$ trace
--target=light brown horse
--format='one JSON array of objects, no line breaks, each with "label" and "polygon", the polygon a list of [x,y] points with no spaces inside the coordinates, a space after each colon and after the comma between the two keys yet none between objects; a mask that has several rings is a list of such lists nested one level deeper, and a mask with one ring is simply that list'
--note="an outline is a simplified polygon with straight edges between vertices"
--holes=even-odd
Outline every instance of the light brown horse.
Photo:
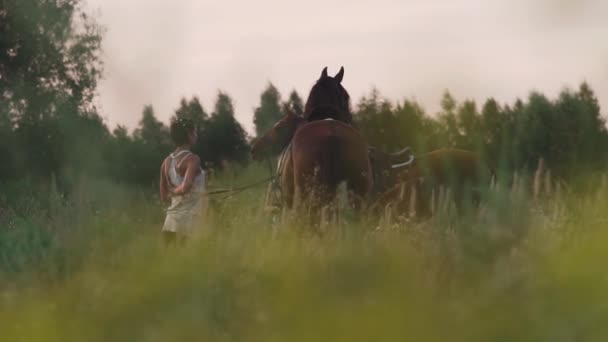
[{"label": "light brown horse", "polygon": [[296,115],[286,104],[283,109],[284,114],[282,118],[274,124],[272,128],[267,131],[264,135],[254,140],[251,150],[251,155],[254,160],[260,160],[272,154],[276,155],[284,150],[291,141],[298,127],[299,127],[305,123],[305,120],[302,116]]},{"label": "light brown horse", "polygon": [[396,184],[379,198],[376,204],[377,209],[391,202],[397,211],[410,210],[415,210],[416,216],[427,217],[432,214],[433,200],[437,199],[440,189],[449,190],[452,196],[447,199],[453,201],[460,212],[468,205],[479,205],[484,188],[489,188],[494,172],[474,152],[452,148],[446,148],[433,151],[422,155],[403,165],[394,165],[397,179]]}]

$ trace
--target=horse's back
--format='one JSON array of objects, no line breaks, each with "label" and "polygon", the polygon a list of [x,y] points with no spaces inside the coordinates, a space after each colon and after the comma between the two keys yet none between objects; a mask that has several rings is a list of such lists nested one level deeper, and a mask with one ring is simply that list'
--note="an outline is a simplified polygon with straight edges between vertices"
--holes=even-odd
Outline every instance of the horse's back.
[{"label": "horse's back", "polygon": [[367,142],[359,132],[348,124],[335,120],[323,120],[308,123],[301,127],[296,133],[292,142],[292,155],[296,179],[300,180],[300,186],[304,186],[303,182],[308,182],[309,185],[314,187],[318,186],[332,189],[344,180],[352,190],[361,195],[367,195],[371,188],[371,171],[367,149]]},{"label": "horse's back", "polygon": [[444,148],[421,155],[417,160],[424,173],[446,181],[449,179],[453,181],[460,182],[467,180],[474,182],[481,182],[489,177],[490,170],[477,154],[471,151],[453,148]]},{"label": "horse's back", "polygon": [[302,125],[296,132],[294,136],[294,140],[308,139],[314,137],[337,136],[366,144],[365,140],[359,131],[352,126],[339,120],[329,119],[320,120],[312,121]]},{"label": "horse's back", "polygon": [[348,165],[352,163],[369,165],[369,161],[367,149],[367,142],[359,132],[351,126],[342,122],[335,120],[324,120],[311,122],[301,127],[296,133],[292,142],[293,154],[308,155],[312,157],[329,154],[333,156],[334,162],[343,161]]}]

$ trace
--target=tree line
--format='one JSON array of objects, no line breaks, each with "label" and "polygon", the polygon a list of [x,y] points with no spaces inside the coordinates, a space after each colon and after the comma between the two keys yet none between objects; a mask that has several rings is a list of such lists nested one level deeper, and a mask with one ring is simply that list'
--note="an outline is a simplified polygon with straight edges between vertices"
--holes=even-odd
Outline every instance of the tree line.
[{"label": "tree line", "polygon": [[446,90],[441,100],[441,111],[430,116],[416,101],[408,100],[394,103],[382,98],[376,90],[359,101],[355,115],[356,122],[371,143],[386,150],[398,149],[403,146],[411,146],[414,152],[421,153],[444,147],[455,147],[474,151],[495,168],[508,172],[534,170],[541,158],[556,174],[566,178],[588,171],[604,168],[608,159],[604,152],[608,147],[608,135],[597,98],[589,85],[583,81],[576,90],[565,89],[554,99],[550,99],[540,92],[531,92],[525,100],[518,99],[510,104],[501,104],[491,97],[479,105],[473,100],[458,101]]},{"label": "tree line", "polygon": [[[37,181],[47,181],[52,175],[66,184],[80,174],[111,178],[118,182],[154,187],[157,183],[159,164],[172,149],[167,124],[159,121],[152,105],[143,106],[138,127],[130,132],[124,125],[111,129],[104,123],[95,104],[98,82],[103,73],[103,64],[100,58],[103,29],[80,9],[78,0],[6,0],[0,4],[0,105],[0,181],[5,182],[26,177]],[[388,151],[410,146],[415,153],[422,153],[438,148],[451,146],[476,151],[495,166],[505,170],[531,170],[541,157],[555,172],[567,177],[584,171],[604,168],[608,159],[603,152],[608,148],[608,135],[597,98],[589,85],[583,82],[577,89],[565,89],[553,100],[538,92],[531,92],[526,99],[504,105],[491,98],[480,104],[472,100],[459,101],[446,91],[441,100],[441,110],[437,113],[429,113],[415,100],[388,101],[375,89],[352,106],[357,126],[367,138],[370,144]],[[199,154],[206,167],[221,168],[229,164],[245,165],[249,160],[249,138],[235,116],[232,98],[225,92],[220,91],[211,110],[207,111],[197,97],[181,99],[172,116],[191,118],[197,125],[200,140],[193,150]],[[281,107],[286,103],[295,113],[303,113],[303,100],[295,90],[284,99],[274,85],[268,84],[253,115],[256,136],[265,133],[282,115]]]}]

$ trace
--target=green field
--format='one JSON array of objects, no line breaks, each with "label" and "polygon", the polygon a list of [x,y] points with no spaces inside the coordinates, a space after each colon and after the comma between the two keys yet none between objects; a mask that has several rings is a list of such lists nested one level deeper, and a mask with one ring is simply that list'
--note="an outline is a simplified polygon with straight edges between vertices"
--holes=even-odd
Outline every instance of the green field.
[{"label": "green field", "polygon": [[[23,189],[27,183],[3,188],[16,194],[3,203],[0,216],[0,326],[3,341],[396,341],[604,341],[608,336],[608,278],[603,274],[608,254],[608,188],[598,183],[584,191],[564,190],[532,197],[531,192],[500,188],[492,192],[480,213],[459,218],[447,209],[428,222],[374,220],[370,218],[330,228],[340,232],[321,238],[304,233],[306,229],[287,223],[273,226],[262,208],[263,188],[246,191],[230,198],[212,198],[203,237],[181,248],[163,249],[158,236],[164,215],[153,195],[107,182],[81,179],[71,199],[63,200],[50,189],[48,198],[33,189],[28,195]],[[261,169],[250,169],[221,175],[211,184],[217,187],[244,184],[265,175]]]}]

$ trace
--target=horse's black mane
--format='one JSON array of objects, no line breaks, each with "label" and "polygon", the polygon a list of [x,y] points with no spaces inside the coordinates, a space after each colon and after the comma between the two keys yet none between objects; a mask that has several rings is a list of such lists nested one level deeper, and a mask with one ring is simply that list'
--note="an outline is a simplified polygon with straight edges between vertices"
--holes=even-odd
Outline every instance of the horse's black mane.
[{"label": "horse's black mane", "polygon": [[306,103],[303,116],[309,121],[328,119],[333,119],[352,123],[352,117],[350,105],[350,97],[348,93],[340,83],[331,77],[326,76],[319,79],[312,88]]}]

